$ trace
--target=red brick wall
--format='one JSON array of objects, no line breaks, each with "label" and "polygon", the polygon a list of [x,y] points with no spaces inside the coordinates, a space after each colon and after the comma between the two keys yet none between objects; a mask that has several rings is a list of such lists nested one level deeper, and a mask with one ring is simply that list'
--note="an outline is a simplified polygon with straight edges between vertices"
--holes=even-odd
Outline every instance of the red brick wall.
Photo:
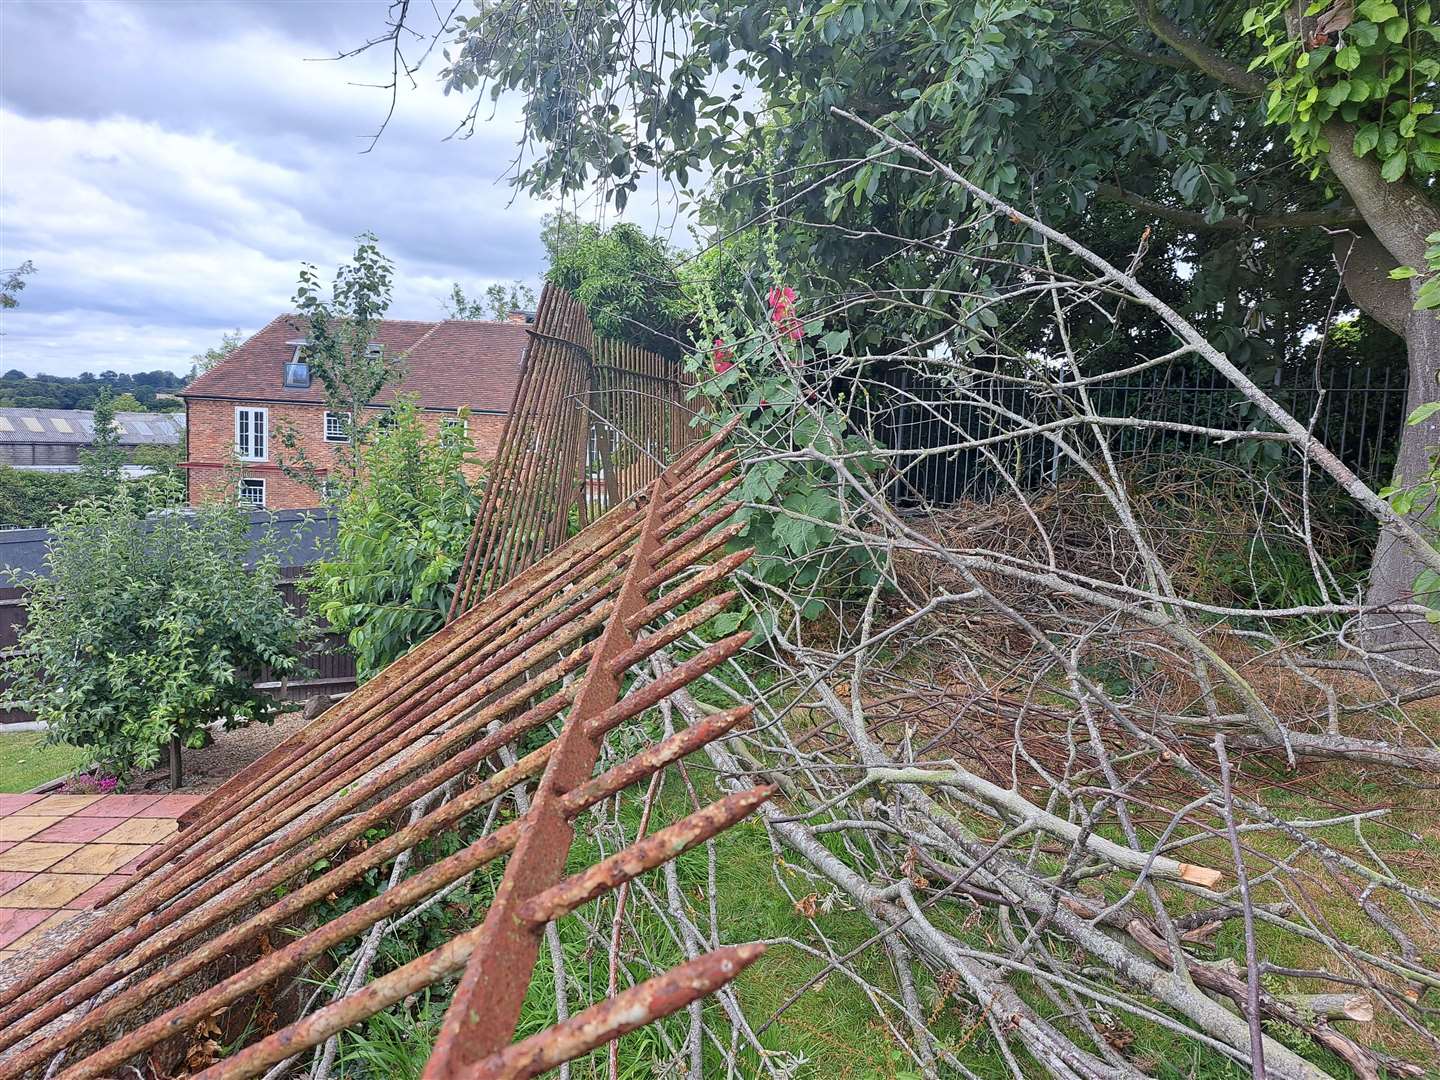
[{"label": "red brick wall", "polygon": [[[235,440],[235,411],[239,406],[268,409],[267,461],[239,463],[240,476],[266,480],[266,506],[272,509],[295,509],[316,507],[320,500],[315,490],[285,475],[276,460],[289,456],[278,432],[289,425],[310,464],[323,469],[332,465],[338,445],[324,440],[324,409],[323,405],[277,404],[258,401],[195,399],[187,401],[188,453],[188,500],[191,506],[225,489],[230,482]],[[496,414],[470,415],[468,433],[479,459],[487,461],[495,457],[505,418]],[[427,411],[420,413],[422,422],[432,437],[438,434],[442,418],[455,413]],[[472,466],[466,469],[473,479],[479,468]]]}]

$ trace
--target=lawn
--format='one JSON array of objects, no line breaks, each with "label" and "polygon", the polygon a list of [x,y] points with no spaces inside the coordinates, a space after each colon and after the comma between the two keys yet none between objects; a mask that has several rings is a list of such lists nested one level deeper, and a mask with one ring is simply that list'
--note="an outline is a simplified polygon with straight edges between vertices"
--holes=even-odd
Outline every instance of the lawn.
[{"label": "lawn", "polygon": [[46,745],[44,732],[24,732],[0,735],[0,793],[23,793],[49,780],[60,777],[79,767],[84,761],[84,751],[63,745]]}]

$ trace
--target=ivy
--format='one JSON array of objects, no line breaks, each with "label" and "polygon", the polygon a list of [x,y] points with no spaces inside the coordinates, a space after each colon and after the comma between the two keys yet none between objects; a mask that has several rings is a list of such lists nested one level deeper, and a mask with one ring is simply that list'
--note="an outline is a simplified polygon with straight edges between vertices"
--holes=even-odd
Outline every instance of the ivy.
[{"label": "ivy", "polygon": [[1358,157],[1375,156],[1384,180],[1394,183],[1407,175],[1424,178],[1440,169],[1440,116],[1426,96],[1440,77],[1440,29],[1433,20],[1432,3],[1382,0],[1314,0],[1306,10],[1302,29],[1293,27],[1294,5],[1282,0],[1270,0],[1247,11],[1242,20],[1242,31],[1258,40],[1264,51],[1251,61],[1250,70],[1266,67],[1272,72],[1266,104],[1267,120],[1288,129],[1289,139],[1301,160],[1311,160],[1331,149],[1324,127],[1336,119],[1355,126],[1353,149]]}]

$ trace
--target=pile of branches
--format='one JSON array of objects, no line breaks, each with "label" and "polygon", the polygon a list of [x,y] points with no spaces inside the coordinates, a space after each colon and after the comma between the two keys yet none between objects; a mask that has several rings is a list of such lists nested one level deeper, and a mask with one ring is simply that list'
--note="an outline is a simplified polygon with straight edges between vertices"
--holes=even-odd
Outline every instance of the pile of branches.
[{"label": "pile of branches", "polygon": [[[940,984],[972,1003],[1010,1073],[1075,1078],[1137,1078],[1155,1067],[1126,1053],[1131,1026],[1160,1028],[1199,1057],[1282,1078],[1421,1076],[1440,1056],[1435,1007],[1440,986],[1440,901],[1433,854],[1397,859],[1378,838],[1425,842],[1392,821],[1402,808],[1340,794],[1334,777],[1364,772],[1424,805],[1440,769],[1427,700],[1440,689],[1440,656],[1422,606],[1391,603],[1383,616],[1407,627],[1403,648],[1385,642],[1362,598],[1355,562],[1379,526],[1403,536],[1426,566],[1440,554],[1287,412],[1142,285],[1142,259],[1121,270],[900,142],[893,144],[1037,237],[1044,255],[1014,266],[1012,304],[1052,320],[1054,354],[1042,359],[1000,330],[965,351],[925,341],[883,360],[950,377],[957,403],[992,410],[982,436],[958,424],[921,449],[878,453],[896,470],[925,454],[983,453],[1002,474],[1000,498],[928,513],[897,509],[884,496],[885,479],[838,445],[796,447],[793,461],[824,465],[845,508],[833,543],[864,546],[890,573],[826,619],[813,621],[758,579],[750,600],[774,621],[765,656],[790,674],[780,685],[749,686],[743,666],[711,676],[715,691],[766,702],[753,733],[707,749],[722,786],[777,783],[787,800],[764,811],[773,841],[808,880],[775,874],[824,943],[823,911],[850,907],[874,924],[865,948],[887,956],[894,982],[880,987],[857,972],[856,951],[827,955],[825,970],[860,982],[923,1076],[975,1076],[963,1050],[937,1036],[918,986]],[[1266,417],[1266,425],[1200,433],[1217,444],[1260,440],[1280,447],[1288,465],[1272,471],[1187,459],[1142,463],[1118,461],[1104,433],[1127,420],[1090,408],[1084,388],[1127,373],[1092,375],[1068,346],[1072,313],[1142,307],[1173,336],[1173,350],[1134,365],[1211,364]],[[1307,571],[1303,600],[1271,597],[1243,573],[1217,584],[1219,553],[1255,560],[1279,546]],[[1035,394],[1080,403],[1063,424],[1024,416],[966,388],[1000,370]],[[831,369],[786,372],[801,384],[853,386],[878,364],[871,356],[831,358]],[[1038,487],[1004,450],[1040,439],[1067,473]],[[977,296],[846,298],[824,316],[862,317],[866,303],[994,304]],[[1265,942],[1304,942],[1314,964],[1296,968],[1277,960]],[[692,723],[710,708],[682,694]],[[1069,257],[1070,272],[1050,271],[1055,253]],[[913,242],[917,256],[935,257],[929,240]],[[1195,425],[1146,422],[1192,435]]]}]

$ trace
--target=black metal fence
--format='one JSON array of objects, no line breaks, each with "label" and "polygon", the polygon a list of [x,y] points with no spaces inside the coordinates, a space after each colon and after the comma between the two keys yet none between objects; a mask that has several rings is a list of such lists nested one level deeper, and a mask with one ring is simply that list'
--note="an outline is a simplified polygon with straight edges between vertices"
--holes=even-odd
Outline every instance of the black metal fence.
[{"label": "black metal fence", "polygon": [[[1168,366],[1086,386],[1083,393],[1073,385],[1064,389],[997,376],[958,378],[907,367],[890,371],[873,387],[864,416],[856,416],[881,446],[901,453],[893,459],[886,492],[898,502],[940,504],[988,497],[1013,483],[1031,490],[1053,483],[1073,465],[1052,435],[1058,434],[1088,457],[1098,448],[1096,431],[1101,432],[1111,453],[1118,459],[1160,453],[1227,454],[1245,462],[1280,454],[1280,443],[1225,437],[1225,433],[1275,429],[1218,371]],[[1372,484],[1386,482],[1393,468],[1407,391],[1403,375],[1387,369],[1352,369],[1337,371],[1322,386],[1309,374],[1296,372],[1276,380],[1265,389],[1357,473]],[[1102,417],[1099,427],[1078,423],[1083,417]]]}]

